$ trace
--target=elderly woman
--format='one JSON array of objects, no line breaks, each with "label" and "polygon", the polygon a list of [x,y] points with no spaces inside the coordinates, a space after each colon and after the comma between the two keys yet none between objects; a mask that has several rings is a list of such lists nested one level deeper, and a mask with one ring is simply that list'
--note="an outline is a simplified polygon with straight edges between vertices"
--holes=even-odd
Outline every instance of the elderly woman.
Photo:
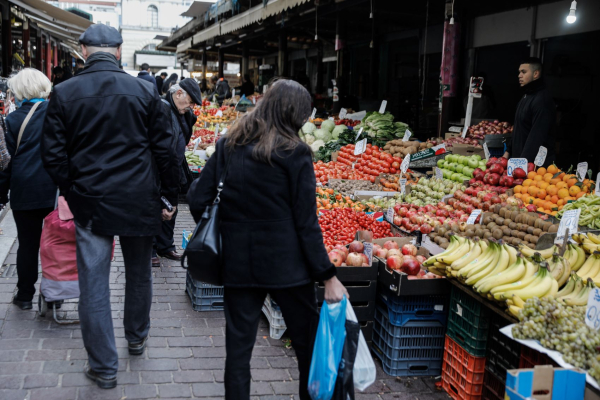
[{"label": "elderly woman", "polygon": [[12,159],[6,170],[0,172],[0,203],[6,204],[10,189],[10,203],[17,229],[19,245],[17,254],[18,292],[12,303],[23,309],[31,309],[38,273],[38,257],[42,228],[44,219],[54,208],[57,188],[43,167],[40,146],[44,119],[47,107],[47,100],[51,90],[51,83],[45,75],[36,69],[26,68],[10,79],[8,85],[14,95],[17,109],[6,117],[6,130],[5,135],[7,147]]}]

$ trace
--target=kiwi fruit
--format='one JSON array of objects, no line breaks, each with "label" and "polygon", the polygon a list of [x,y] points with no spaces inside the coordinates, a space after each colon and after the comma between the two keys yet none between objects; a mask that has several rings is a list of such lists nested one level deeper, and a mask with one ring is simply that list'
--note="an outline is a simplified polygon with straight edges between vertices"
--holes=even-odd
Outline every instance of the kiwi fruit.
[{"label": "kiwi fruit", "polygon": [[552,224],[552,225],[548,230],[549,233],[556,233],[558,230],[558,224]]},{"label": "kiwi fruit", "polygon": [[505,217],[506,209],[504,208],[500,208],[499,212],[498,213],[500,217]]},{"label": "kiwi fruit", "polygon": [[541,228],[541,224],[544,222],[539,218],[535,220],[534,227],[537,228]]},{"label": "kiwi fruit", "polygon": [[530,242],[532,237],[532,235],[531,234],[527,234],[527,236],[526,234],[523,240],[527,242]]},{"label": "kiwi fruit", "polygon": [[496,239],[501,239],[503,237],[503,233],[501,229],[497,228],[492,231],[492,236]]},{"label": "kiwi fruit", "polygon": [[519,211],[513,211],[512,210],[510,219],[514,221],[520,213]]},{"label": "kiwi fruit", "polygon": [[486,231],[483,236],[484,239],[488,239],[492,237],[492,233],[490,231]]},{"label": "kiwi fruit", "polygon": [[496,220],[496,224],[500,226],[504,224],[504,218],[500,217],[497,217]]},{"label": "kiwi fruit", "polygon": [[530,242],[533,244],[537,244],[537,243],[539,239],[539,237],[537,236],[532,235]]},{"label": "kiwi fruit", "polygon": [[508,226],[509,226],[510,229],[513,230],[517,229],[517,225],[516,223],[511,221]]},{"label": "kiwi fruit", "polygon": [[525,232],[526,232],[529,227],[528,225],[524,223],[525,224],[521,224],[520,231]]},{"label": "kiwi fruit", "polygon": [[451,226],[451,230],[454,232],[459,232],[460,229],[458,224],[454,224]]},{"label": "kiwi fruit", "polygon": [[442,236],[444,236],[447,231],[447,229],[442,226],[443,227],[440,227],[437,231],[438,234]]},{"label": "kiwi fruit", "polygon": [[518,237],[520,232],[516,230],[511,230],[511,236],[514,237]]},{"label": "kiwi fruit", "polygon": [[439,244],[443,249],[447,249],[447,248],[449,244],[450,243],[446,241],[446,242],[441,243]]},{"label": "kiwi fruit", "polygon": [[521,239],[517,238],[513,238],[512,244],[515,245],[519,245],[522,241]]},{"label": "kiwi fruit", "polygon": [[489,215],[488,215],[483,218],[483,223],[484,225],[488,225],[489,223],[493,221],[492,217]]},{"label": "kiwi fruit", "polygon": [[537,236],[539,237],[542,233],[542,230],[538,228],[537,228],[533,230],[532,235]]},{"label": "kiwi fruit", "polygon": [[479,227],[475,229],[475,236],[480,237],[484,236],[483,235],[483,229],[482,229]]},{"label": "kiwi fruit", "polygon": [[519,233],[515,236],[518,238],[523,240],[527,234],[525,232],[521,231],[522,232],[517,232]]},{"label": "kiwi fruit", "polygon": [[532,234],[536,228],[530,226],[528,227],[526,232],[529,234]]},{"label": "kiwi fruit", "polygon": [[450,239],[451,236],[453,232],[451,231],[449,231],[445,233],[444,238],[446,239]]},{"label": "kiwi fruit", "polygon": [[504,221],[503,225],[505,226],[509,226],[512,222],[513,223],[510,219],[506,218]]}]

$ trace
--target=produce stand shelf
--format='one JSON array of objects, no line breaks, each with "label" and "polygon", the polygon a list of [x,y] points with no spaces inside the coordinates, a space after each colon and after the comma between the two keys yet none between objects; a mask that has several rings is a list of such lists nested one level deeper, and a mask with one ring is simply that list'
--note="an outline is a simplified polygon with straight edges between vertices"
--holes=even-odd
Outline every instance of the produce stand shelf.
[{"label": "produce stand shelf", "polygon": [[501,316],[505,319],[511,323],[518,323],[519,321],[514,317],[490,301],[481,297],[470,288],[465,286],[458,281],[454,279],[447,279],[451,284],[478,301],[483,304],[492,311],[497,314]]}]

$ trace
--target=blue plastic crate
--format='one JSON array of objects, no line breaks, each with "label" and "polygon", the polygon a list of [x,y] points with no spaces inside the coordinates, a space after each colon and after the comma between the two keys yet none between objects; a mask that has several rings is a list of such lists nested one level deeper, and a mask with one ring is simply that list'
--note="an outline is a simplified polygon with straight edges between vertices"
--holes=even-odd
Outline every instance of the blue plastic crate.
[{"label": "blue plastic crate", "polygon": [[422,360],[418,359],[402,360],[394,360],[386,356],[384,350],[380,349],[373,341],[372,349],[375,356],[381,360],[383,369],[386,374],[392,376],[437,376],[441,375],[442,366],[443,360]]},{"label": "blue plastic crate", "polygon": [[224,309],[224,288],[221,286],[215,286],[193,279],[189,273],[186,274],[186,291],[192,302],[192,306],[195,311],[216,311]]},{"label": "blue plastic crate", "polygon": [[417,320],[418,321],[438,321],[445,326],[448,318],[448,297],[443,295],[397,296],[388,290],[379,295],[380,299],[384,302],[388,310],[388,317],[391,324],[398,326],[403,326],[408,322]]}]

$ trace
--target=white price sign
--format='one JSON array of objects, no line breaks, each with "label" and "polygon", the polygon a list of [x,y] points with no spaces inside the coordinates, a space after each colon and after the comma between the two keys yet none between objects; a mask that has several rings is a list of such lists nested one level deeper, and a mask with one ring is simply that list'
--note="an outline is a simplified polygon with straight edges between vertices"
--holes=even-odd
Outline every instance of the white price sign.
[{"label": "white price sign", "polygon": [[485,155],[486,160],[489,160],[490,158],[490,153],[488,148],[487,143],[484,142],[483,147]]},{"label": "white price sign", "polygon": [[581,211],[581,209],[575,209],[573,210],[569,210],[564,213],[559,225],[556,237],[554,242],[557,244],[562,244],[565,239],[565,233],[568,228],[570,235],[578,231],[578,223]]},{"label": "white price sign", "polygon": [[379,112],[380,114],[384,114],[386,109],[387,103],[387,101],[385,100],[383,100],[380,107]]},{"label": "white price sign", "polygon": [[344,119],[345,118],[347,114],[347,110],[344,108],[342,108],[339,113],[339,117],[340,119]]},{"label": "white price sign", "polygon": [[586,162],[582,162],[577,165],[577,169],[576,173],[578,180],[582,182],[584,180],[588,170],[588,163]]},{"label": "white price sign", "polygon": [[367,257],[369,261],[368,264],[370,265],[372,264],[373,254],[373,243],[369,242],[365,242],[364,245],[364,249],[363,251],[364,253]]},{"label": "white price sign", "polygon": [[436,167],[435,174],[437,179],[443,179],[443,172],[440,168]]},{"label": "white price sign", "polygon": [[268,87],[267,85],[263,85],[263,93],[264,95],[267,91]]},{"label": "white price sign", "polygon": [[596,196],[600,196],[600,173],[598,173],[596,181],[595,190],[595,194]]},{"label": "white price sign", "polygon": [[314,107],[310,118],[312,120],[314,120],[316,115],[317,109],[315,108]]},{"label": "white price sign", "polygon": [[543,166],[544,163],[547,155],[547,148],[543,146],[540,146],[538,153],[534,161],[534,164],[539,167]]},{"label": "white price sign", "polygon": [[252,101],[255,106],[256,103],[256,98],[254,97],[252,97]]},{"label": "white price sign", "polygon": [[356,142],[362,133],[363,132],[363,128],[361,127],[357,134],[356,139],[355,137],[355,142]]},{"label": "white price sign", "polygon": [[235,97],[236,90],[234,88],[232,91],[232,97]]},{"label": "white price sign", "polygon": [[507,169],[507,175],[512,177],[513,171],[518,168],[519,168],[523,169],[527,174],[528,167],[527,169],[527,163],[528,163],[526,158],[512,158],[508,160]]},{"label": "white price sign", "polygon": [[464,138],[466,137],[468,130],[468,126],[465,126],[463,129],[461,137]]},{"label": "white price sign", "polygon": [[391,207],[387,209],[386,214],[386,218],[389,222],[393,222],[394,216],[395,216],[395,212],[393,208],[391,208]]},{"label": "white price sign", "polygon": [[362,154],[365,152],[367,144],[367,140],[366,138],[356,143],[354,151],[354,155],[357,156]]},{"label": "white price sign", "polygon": [[475,224],[476,221],[479,215],[481,214],[482,210],[480,209],[475,209],[470,215],[466,223],[469,224]]},{"label": "white price sign", "polygon": [[586,324],[591,328],[596,330],[600,330],[600,289],[595,288],[590,291],[586,310],[585,319]]},{"label": "white price sign", "polygon": [[412,135],[412,134],[408,128],[405,132],[405,134],[402,141],[405,142],[409,141],[409,140]]},{"label": "white price sign", "polygon": [[219,132],[219,124],[216,124],[215,127],[215,137],[217,137]]},{"label": "white price sign", "polygon": [[404,159],[401,164],[400,168],[402,173],[405,174],[409,167],[410,161],[410,154],[408,154]]},{"label": "white price sign", "polygon": [[447,195],[443,197],[442,197],[441,201],[445,203],[447,203],[447,199],[448,201],[449,199],[454,197],[454,195],[452,194],[448,194],[450,195]]},{"label": "white price sign", "polygon": [[222,110],[218,110],[216,114],[214,114],[218,117],[222,117],[223,115],[223,114]]},{"label": "white price sign", "polygon": [[461,133],[462,129],[462,128],[457,126],[453,126],[449,128],[449,132],[456,133]]},{"label": "white price sign", "polygon": [[327,118],[332,121],[335,121],[335,119],[336,118],[332,117]]},{"label": "white price sign", "polygon": [[406,178],[402,178],[401,177],[400,182],[401,195],[404,195],[406,191],[406,186],[407,180]]}]

